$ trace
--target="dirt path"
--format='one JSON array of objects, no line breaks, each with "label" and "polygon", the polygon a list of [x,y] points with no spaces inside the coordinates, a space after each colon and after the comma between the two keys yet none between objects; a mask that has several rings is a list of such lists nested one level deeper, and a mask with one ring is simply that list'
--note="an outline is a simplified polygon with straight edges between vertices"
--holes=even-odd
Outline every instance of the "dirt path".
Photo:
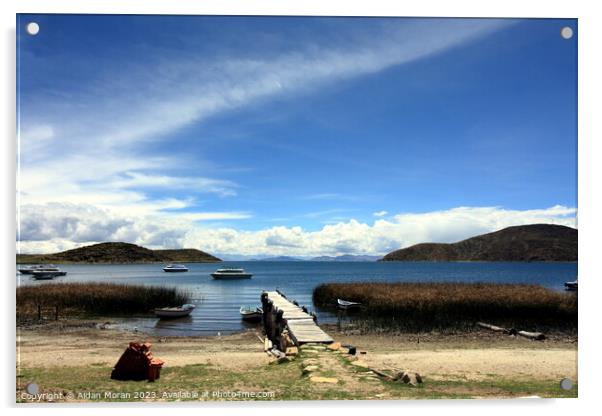
[{"label": "dirt path", "polygon": [[[333,337],[344,344],[351,344],[367,354],[358,354],[358,364],[378,369],[411,369],[435,379],[455,377],[478,380],[494,375],[503,376],[522,376],[542,379],[577,378],[577,344],[570,339],[566,340],[539,342],[521,339],[487,338],[483,342],[471,335],[468,340],[463,337],[422,337],[419,343],[411,336],[390,337],[363,335],[347,335],[330,331]],[[271,360],[263,351],[263,345],[254,331],[218,337],[152,337],[137,333],[113,330],[102,330],[94,328],[68,330],[60,329],[27,329],[18,331],[18,365],[30,368],[71,367],[94,365],[113,365],[131,341],[151,341],[153,354],[165,361],[167,366],[182,366],[192,364],[211,364],[218,369],[251,370],[268,364]],[[338,372],[342,364],[329,355],[324,367],[328,374],[328,369]]]}]

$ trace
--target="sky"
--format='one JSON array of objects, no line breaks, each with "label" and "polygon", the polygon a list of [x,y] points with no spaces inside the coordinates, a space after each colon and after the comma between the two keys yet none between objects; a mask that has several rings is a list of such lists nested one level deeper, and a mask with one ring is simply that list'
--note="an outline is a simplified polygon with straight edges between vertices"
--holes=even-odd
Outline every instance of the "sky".
[{"label": "sky", "polygon": [[[105,241],[124,241],[152,248],[194,248],[231,258],[286,255],[307,256],[354,254],[380,255],[421,242],[453,242],[513,225],[547,223],[577,226],[577,21],[573,19],[484,19],[47,15],[20,14],[17,18],[18,151],[17,194],[17,251],[23,253],[49,253]],[[38,35],[30,36],[24,28],[33,20],[41,26]],[[572,27],[574,36],[566,40],[559,33],[564,26]]]}]

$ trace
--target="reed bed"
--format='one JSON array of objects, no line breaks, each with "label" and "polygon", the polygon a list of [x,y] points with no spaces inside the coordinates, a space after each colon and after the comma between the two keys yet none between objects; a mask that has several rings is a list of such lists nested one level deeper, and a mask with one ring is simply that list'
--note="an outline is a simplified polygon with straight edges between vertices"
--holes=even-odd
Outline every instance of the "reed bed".
[{"label": "reed bed", "polygon": [[360,323],[370,321],[381,330],[383,326],[393,329],[424,330],[471,327],[478,321],[482,321],[524,329],[547,328],[577,328],[577,294],[556,292],[537,285],[477,283],[333,283],[318,285],[313,292],[313,301],[317,307],[336,309],[336,298],[362,303],[363,307],[357,314],[349,314],[350,319],[366,326]]},{"label": "reed bed", "polygon": [[41,318],[42,311],[49,308],[53,310],[56,318],[60,314],[91,314],[114,315],[140,313],[146,313],[157,307],[175,306],[188,303],[189,299],[189,294],[179,291],[175,288],[107,283],[52,283],[34,286],[22,286],[17,288],[17,315],[25,318],[34,314]]}]

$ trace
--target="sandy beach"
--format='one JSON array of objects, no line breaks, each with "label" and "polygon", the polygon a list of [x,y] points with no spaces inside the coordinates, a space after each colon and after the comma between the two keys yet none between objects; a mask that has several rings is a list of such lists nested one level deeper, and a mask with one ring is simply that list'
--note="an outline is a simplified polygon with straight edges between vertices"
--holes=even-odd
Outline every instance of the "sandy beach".
[{"label": "sandy beach", "polygon": [[[195,384],[196,376],[203,372],[203,387],[232,388],[252,391],[267,390],[276,392],[275,399],[320,398],[348,399],[361,398],[394,399],[412,398],[519,397],[533,395],[552,397],[562,394],[574,397],[577,391],[563,392],[557,387],[560,379],[566,377],[577,382],[577,338],[561,334],[550,336],[546,341],[535,341],[479,331],[452,335],[432,334],[368,335],[357,334],[352,331],[338,331],[334,326],[326,328],[336,341],[356,346],[359,353],[348,363],[327,354],[322,360],[324,374],[337,380],[337,385],[330,388],[308,382],[302,371],[303,356],[286,365],[274,364],[274,358],[264,353],[260,330],[221,336],[197,337],[155,337],[136,332],[118,330],[91,324],[68,324],[64,322],[37,327],[19,328],[17,344],[18,379],[17,401],[24,384],[37,381],[45,391],[73,391],[90,388],[99,382],[104,389],[126,390],[135,386],[149,387],[147,382],[118,382],[109,379],[110,370],[130,341],[151,341],[153,354],[165,361],[162,378],[152,386],[169,390],[187,388]],[[390,372],[410,368],[424,376],[425,383],[417,388],[400,388],[375,377],[363,377],[370,368]],[[190,369],[201,369],[205,371],[191,374]],[[345,385],[345,394],[340,394],[341,384]],[[68,379],[72,375],[79,378],[78,382]],[[183,379],[181,373],[189,374]]]}]

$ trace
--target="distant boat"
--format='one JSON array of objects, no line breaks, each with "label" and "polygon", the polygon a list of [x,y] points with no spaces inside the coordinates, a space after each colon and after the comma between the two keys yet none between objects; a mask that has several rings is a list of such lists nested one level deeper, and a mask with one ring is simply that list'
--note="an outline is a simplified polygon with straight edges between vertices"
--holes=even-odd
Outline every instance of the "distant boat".
[{"label": "distant boat", "polygon": [[356,309],[361,307],[361,303],[357,302],[348,301],[340,299],[337,299],[337,304],[340,309],[348,310],[351,309]]},{"label": "distant boat", "polygon": [[241,268],[222,268],[211,274],[214,279],[222,280],[233,279],[247,279],[252,277],[252,274],[246,272]]},{"label": "distant boat", "polygon": [[41,267],[43,268],[38,268],[34,270],[30,273],[34,279],[39,280],[50,280],[56,277],[61,276],[65,276],[68,272],[63,271],[56,267]]},{"label": "distant boat", "polygon": [[18,271],[22,274],[28,275],[32,275],[34,271],[41,269],[53,267],[52,268],[56,267],[53,265],[29,265],[31,266],[27,266],[19,268]]},{"label": "distant boat", "polygon": [[179,264],[170,264],[163,268],[164,273],[165,272],[188,272],[189,270],[185,265]]},{"label": "distant boat", "polygon": [[177,318],[187,316],[195,309],[195,305],[191,304],[185,304],[179,307],[175,307],[157,308],[153,311],[157,317],[165,319],[172,318]]},{"label": "distant boat", "polygon": [[577,280],[570,282],[564,282],[565,290],[570,291],[577,291],[578,289],[578,281]]},{"label": "distant boat", "polygon": [[242,320],[252,322],[256,322],[261,320],[263,315],[263,311],[261,307],[244,306],[240,308],[240,313]]}]

